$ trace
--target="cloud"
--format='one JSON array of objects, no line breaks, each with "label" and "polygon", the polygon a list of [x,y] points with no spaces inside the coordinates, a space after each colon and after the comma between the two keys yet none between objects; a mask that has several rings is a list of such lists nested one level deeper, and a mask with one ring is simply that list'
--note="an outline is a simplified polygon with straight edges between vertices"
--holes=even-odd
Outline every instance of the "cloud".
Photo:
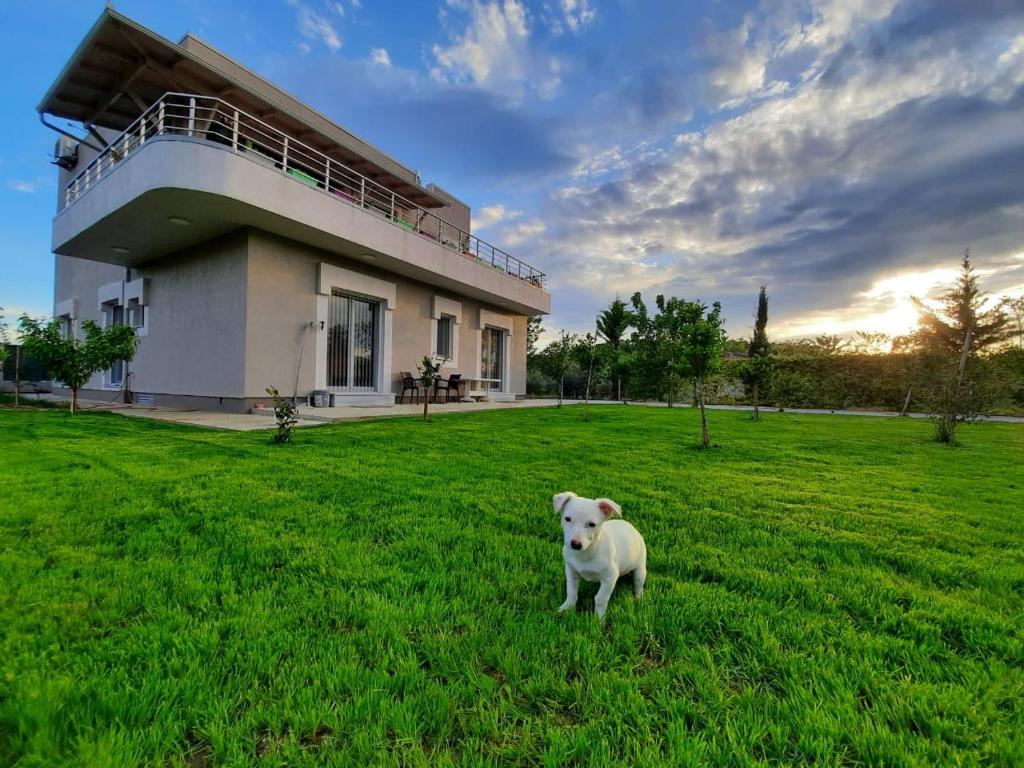
[{"label": "cloud", "polygon": [[[784,312],[776,320],[789,329],[874,327],[908,317],[902,299],[876,290],[893,272],[926,275],[957,260],[964,247],[970,246],[991,290],[1014,290],[1024,282],[1024,269],[1005,255],[1020,252],[1019,232],[1024,230],[1024,133],[1024,46],[1018,45],[1021,26],[1008,25],[1000,4],[989,17],[973,13],[969,29],[946,23],[880,53],[871,40],[906,41],[912,36],[886,15],[893,3],[858,3],[845,15],[836,4],[822,3],[817,19],[799,33],[782,31],[769,41],[753,29],[730,32],[734,47],[763,51],[763,72],[770,72],[780,52],[814,45],[818,67],[796,82],[766,90],[759,64],[753,76],[719,80],[716,95],[739,94],[739,113],[710,120],[701,130],[685,131],[648,158],[623,163],[618,144],[576,166],[576,175],[539,207],[547,227],[530,251],[549,254],[546,261],[560,317],[593,314],[594,297],[639,290],[723,300],[732,332],[744,332],[758,284],[766,282]],[[918,18],[901,8],[899,19]]]},{"label": "cloud", "polygon": [[6,325],[5,329],[0,330],[0,335],[6,334],[7,343],[18,343],[21,337],[19,326],[20,316],[25,315],[34,318],[49,318],[52,314],[52,308],[44,308],[13,304],[8,305],[0,305],[0,327]]},{"label": "cloud", "polygon": [[[287,0],[288,4],[295,8],[298,16],[298,26],[300,34],[309,41],[318,42],[324,45],[332,51],[338,51],[342,46],[342,41],[331,21],[300,0]],[[305,53],[309,53],[310,47],[308,43],[300,44],[300,48]]]},{"label": "cloud", "polygon": [[578,33],[596,19],[596,12],[590,4],[589,0],[560,0],[553,5],[546,4],[544,10],[545,22],[550,32],[554,35],[560,35],[566,32]]},{"label": "cloud", "polygon": [[509,246],[517,246],[543,233],[546,229],[546,225],[542,221],[535,219],[517,224],[504,230],[502,234],[502,241]]},{"label": "cloud", "polygon": [[432,77],[440,82],[480,88],[499,95],[512,103],[520,102],[528,85],[540,98],[549,99],[555,95],[561,82],[559,60],[531,48],[528,9],[518,0],[494,0],[490,2],[471,0],[467,3],[449,1],[449,6],[456,10],[468,12],[468,21],[464,29],[453,33],[448,45],[435,44],[432,49],[435,64],[431,70]]},{"label": "cloud", "polygon": [[31,194],[35,193],[38,185],[32,182],[21,180],[9,180],[6,185],[12,190],[24,193]]},{"label": "cloud", "polygon": [[476,210],[472,215],[472,227],[473,231],[482,230],[509,219],[518,217],[520,212],[507,209],[504,205],[499,204],[497,205],[486,206]]},{"label": "cloud", "polygon": [[387,67],[391,67],[391,60],[388,51],[382,48],[373,48],[370,52],[370,57],[372,62],[378,65]]},{"label": "cloud", "polygon": [[467,184],[481,183],[491,190],[527,179],[535,180],[568,170],[575,161],[562,142],[558,125],[527,110],[516,108],[489,91],[441,83],[417,71],[394,64],[385,68],[368,59],[349,59],[339,56],[313,62],[306,59],[277,59],[270,74],[277,82],[298,84],[293,93],[404,162],[428,171],[424,176],[454,190],[465,189]]}]

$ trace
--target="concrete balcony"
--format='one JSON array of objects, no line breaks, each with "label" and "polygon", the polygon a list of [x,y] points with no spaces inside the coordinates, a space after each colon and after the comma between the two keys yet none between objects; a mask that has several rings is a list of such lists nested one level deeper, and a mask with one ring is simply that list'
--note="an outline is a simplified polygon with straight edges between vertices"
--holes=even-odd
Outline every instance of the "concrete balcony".
[{"label": "concrete balcony", "polygon": [[520,314],[548,313],[551,296],[543,289],[543,273],[449,223],[309,147],[217,99],[170,94],[152,107],[67,185],[53,228],[53,250],[59,254],[134,267],[245,226],[260,229],[497,305]]}]

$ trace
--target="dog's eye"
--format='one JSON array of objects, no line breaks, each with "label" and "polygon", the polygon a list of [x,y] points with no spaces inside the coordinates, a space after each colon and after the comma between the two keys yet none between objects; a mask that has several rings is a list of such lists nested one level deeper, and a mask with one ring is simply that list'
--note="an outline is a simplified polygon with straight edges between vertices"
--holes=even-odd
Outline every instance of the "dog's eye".
[{"label": "dog's eye", "polygon": [[586,526],[592,528],[597,526],[596,525],[594,522],[588,522]]},{"label": "dog's eye", "polygon": [[568,516],[567,516],[564,518],[566,522],[571,522],[571,518]]}]

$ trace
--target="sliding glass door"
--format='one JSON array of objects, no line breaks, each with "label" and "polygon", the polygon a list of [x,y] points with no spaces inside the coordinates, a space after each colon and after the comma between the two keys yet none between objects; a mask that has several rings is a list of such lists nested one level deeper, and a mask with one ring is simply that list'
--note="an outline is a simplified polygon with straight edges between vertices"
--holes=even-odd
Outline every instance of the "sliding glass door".
[{"label": "sliding glass door", "polygon": [[483,329],[482,334],[481,363],[481,376],[486,384],[488,389],[501,391],[503,386],[505,362],[504,358],[505,348],[505,331],[500,329],[488,327]]},{"label": "sliding glass door", "polygon": [[359,392],[374,391],[377,377],[379,303],[334,291],[329,299],[327,357],[327,386],[332,389]]}]

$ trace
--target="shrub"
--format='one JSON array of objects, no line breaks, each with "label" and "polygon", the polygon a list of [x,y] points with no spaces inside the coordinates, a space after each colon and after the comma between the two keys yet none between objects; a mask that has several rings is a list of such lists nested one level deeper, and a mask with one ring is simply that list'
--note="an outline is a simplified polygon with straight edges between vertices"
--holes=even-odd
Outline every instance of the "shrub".
[{"label": "shrub", "polygon": [[276,387],[267,387],[265,391],[272,398],[275,418],[277,426],[277,431],[272,438],[272,442],[281,444],[290,442],[292,430],[298,421],[296,405],[291,401],[281,396]]}]

